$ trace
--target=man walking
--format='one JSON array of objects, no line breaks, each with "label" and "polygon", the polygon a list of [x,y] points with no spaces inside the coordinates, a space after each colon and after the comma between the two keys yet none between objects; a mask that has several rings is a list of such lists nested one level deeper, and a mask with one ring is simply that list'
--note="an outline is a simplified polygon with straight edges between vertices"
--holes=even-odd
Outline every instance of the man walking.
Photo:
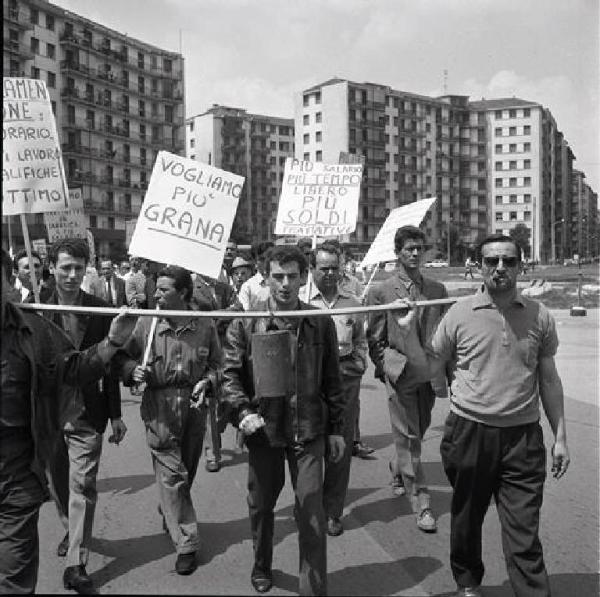
[{"label": "man walking", "polygon": [[[363,318],[360,314],[333,315],[338,341],[340,369],[346,401],[344,428],[345,451],[342,458],[337,464],[326,459],[324,478],[324,507],[327,520],[327,533],[331,536],[337,536],[343,533],[341,518],[349,481],[356,421],[358,416],[360,387],[362,376],[366,370],[367,346]],[[340,251],[333,243],[325,242],[311,254],[311,266],[314,283],[311,293],[310,304],[320,309],[360,307],[359,301],[350,294],[340,289],[339,285],[342,275]]]},{"label": "man walking", "polygon": [[[299,591],[301,595],[325,595],[327,591],[326,524],[323,503],[323,466],[326,439],[331,460],[338,463],[344,452],[344,419],[345,401],[339,373],[337,340],[333,321],[326,317],[310,317],[310,306],[299,301],[298,294],[307,272],[306,258],[295,246],[274,246],[265,256],[265,279],[269,289],[269,297],[254,304],[254,309],[274,312],[271,319],[235,319],[227,330],[224,349],[224,392],[249,449],[248,500],[254,550],[254,564],[251,574],[251,582],[256,591],[264,593],[272,587],[274,508],[285,481],[284,463],[287,459],[295,495],[300,558]],[[286,310],[306,310],[306,316],[301,318],[285,318]],[[273,342],[278,349],[269,348]]]},{"label": "man walking", "polygon": [[[62,388],[59,417],[64,439],[51,463],[50,470],[58,511],[67,533],[56,550],[59,556],[66,556],[66,567],[63,578],[65,588],[83,592],[91,590],[92,582],[86,571],[97,497],[96,480],[102,448],[104,430],[110,419],[112,431],[109,441],[119,444],[125,435],[127,429],[122,419],[118,376],[110,372],[96,382],[88,383],[78,388]],[[56,282],[56,291],[46,302],[53,304],[105,307],[108,303],[83,291],[80,287],[89,257],[87,243],[79,239],[63,239],[51,246],[49,258]],[[48,316],[66,333],[74,350],[84,350],[99,342],[108,334],[111,319],[96,315],[79,315],[72,313],[53,313]]]},{"label": "man walking", "polygon": [[37,526],[39,509],[46,497],[46,481],[45,469],[54,444],[60,437],[58,389],[64,385],[84,385],[100,378],[117,349],[131,333],[135,324],[135,318],[119,316],[111,324],[107,338],[80,354],[72,350],[69,340],[60,329],[46,319],[34,313],[20,310],[11,303],[9,278],[11,270],[11,258],[2,248],[2,369],[0,400],[0,594],[34,593],[37,581],[39,554],[39,543]]},{"label": "man walking", "polygon": [[563,390],[554,360],[558,344],[555,321],[544,305],[521,295],[516,287],[521,252],[516,242],[508,236],[494,235],[484,240],[480,247],[483,283],[478,292],[453,305],[441,322],[432,340],[431,349],[424,353],[416,337],[414,308],[398,321],[410,349],[408,358],[427,365],[434,371],[452,362],[451,409],[446,421],[441,447],[442,462],[452,487],[450,557],[452,571],[460,597],[479,597],[484,570],[482,559],[482,524],[492,496],[495,500],[502,531],[502,544],[512,589],[517,597],[549,597],[550,589],[539,536],[539,517],[546,471],[546,452],[539,420],[540,399],[553,433],[552,470],[555,478],[561,478],[571,462],[567,445]]},{"label": "man walking", "polygon": [[[421,461],[421,444],[423,436],[431,421],[431,413],[435,400],[435,395],[430,378],[405,361],[409,355],[394,316],[389,312],[378,312],[370,315],[367,333],[370,355],[376,368],[375,375],[386,385],[391,424],[395,447],[395,457],[390,464],[393,491],[397,495],[408,493],[419,530],[426,532],[436,532],[437,525],[430,503],[430,497]],[[445,287],[440,283],[423,277],[419,268],[425,245],[425,235],[419,228],[412,226],[403,226],[396,231],[394,241],[397,258],[397,268],[389,278],[369,290],[367,305],[377,305],[391,303],[401,297],[413,300],[443,298],[447,296]],[[426,307],[421,313],[418,324],[420,342],[424,346],[431,336],[442,314],[442,307]]]}]

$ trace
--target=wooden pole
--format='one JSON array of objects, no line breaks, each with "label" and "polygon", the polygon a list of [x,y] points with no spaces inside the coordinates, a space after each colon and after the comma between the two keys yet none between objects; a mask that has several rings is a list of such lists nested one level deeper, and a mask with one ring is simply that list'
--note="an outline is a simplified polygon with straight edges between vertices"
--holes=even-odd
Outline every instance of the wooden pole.
[{"label": "wooden pole", "polygon": [[363,303],[367,296],[368,291],[370,287],[379,268],[380,264],[376,263],[372,273],[371,274],[363,292],[361,296],[361,303],[362,301]]},{"label": "wooden pole", "polygon": [[36,303],[40,303],[40,293],[36,278],[32,252],[31,251],[31,246],[26,219],[26,215],[22,213],[20,216],[25,247],[27,254],[29,266],[32,288],[35,300]]}]

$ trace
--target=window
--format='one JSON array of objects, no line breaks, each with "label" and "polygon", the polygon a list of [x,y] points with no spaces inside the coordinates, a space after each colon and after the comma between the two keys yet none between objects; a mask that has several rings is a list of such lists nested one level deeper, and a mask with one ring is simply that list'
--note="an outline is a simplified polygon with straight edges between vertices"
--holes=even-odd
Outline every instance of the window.
[{"label": "window", "polygon": [[523,111],[523,116],[525,117],[529,117],[531,112],[530,108],[525,108]]},{"label": "window", "polygon": [[516,211],[512,211],[510,212],[509,213],[509,217],[510,221],[517,221],[517,213]]},{"label": "window", "polygon": [[517,203],[517,196],[516,194],[512,194],[510,195],[509,196],[509,202],[512,203]]},{"label": "window", "polygon": [[56,88],[56,74],[49,71],[47,73],[47,84],[48,88]]},{"label": "window", "polygon": [[531,177],[524,177],[523,181],[523,185],[526,186],[531,186]]},{"label": "window", "polygon": [[531,219],[531,211],[525,211],[524,214],[524,220],[526,221],[530,221]]},{"label": "window", "polygon": [[144,69],[143,68],[145,67],[145,58],[143,53],[138,51],[138,68]]},{"label": "window", "polygon": [[303,106],[305,106],[305,107],[309,105],[309,95],[304,95],[303,98]]},{"label": "window", "polygon": [[306,161],[310,161],[310,154],[309,152],[305,152],[303,155],[303,160]]},{"label": "window", "polygon": [[48,43],[46,45],[46,53],[47,57],[51,59],[55,59],[56,51],[56,47],[54,44]]},{"label": "window", "polygon": [[495,181],[495,187],[497,188],[501,188],[503,185],[503,179],[501,178],[496,178]]},{"label": "window", "polygon": [[316,92],[315,95],[315,104],[320,104],[321,102],[321,92]]},{"label": "window", "polygon": [[523,163],[523,168],[526,169],[530,169],[531,167],[531,160],[527,159],[525,159]]},{"label": "window", "polygon": [[498,221],[502,221],[502,212],[496,212],[495,215],[495,220]]},{"label": "window", "polygon": [[188,123],[190,132],[194,131],[194,122],[193,120]]},{"label": "window", "polygon": [[510,170],[514,170],[517,169],[517,162],[516,160],[513,160],[509,161],[509,168]]},{"label": "window", "polygon": [[495,120],[502,119],[502,110],[496,110],[495,113]]},{"label": "window", "polygon": [[303,135],[303,143],[306,144],[304,145],[309,144],[310,140],[310,135],[307,133]]},{"label": "window", "polygon": [[321,131],[317,131],[316,134],[316,142],[322,142],[322,133]]},{"label": "window", "polygon": [[89,218],[89,224],[90,228],[97,228],[97,216],[93,215],[90,215]]},{"label": "window", "polygon": [[35,25],[39,24],[39,10],[32,8],[30,10],[30,23]]},{"label": "window", "polygon": [[[164,58],[163,61],[163,69],[164,71],[169,73],[172,72],[172,60],[167,58]],[[153,58],[155,58],[154,55]]]},{"label": "window", "polygon": [[530,135],[531,133],[531,126],[529,125],[525,125],[523,128],[523,134],[526,135]]},{"label": "window", "polygon": [[31,78],[36,79],[40,79],[40,69],[36,67],[32,66],[31,69]]},{"label": "window", "polygon": [[528,152],[531,151],[531,143],[529,142],[527,142],[523,144],[523,150],[524,152]]},{"label": "window", "polygon": [[513,187],[517,186],[517,178],[515,177],[511,177],[509,180],[509,186],[512,187]]},{"label": "window", "polygon": [[496,205],[498,205],[502,204],[503,196],[501,195],[496,195],[495,197],[495,201]]},{"label": "window", "polygon": [[499,137],[502,136],[503,136],[503,129],[500,127],[496,127],[495,130],[495,136]]},{"label": "window", "polygon": [[496,162],[495,163],[495,170],[500,171],[503,169],[503,162],[499,161],[498,161]]},{"label": "window", "polygon": [[110,217],[110,215],[107,219],[109,229],[114,229],[115,227],[115,221],[114,217]]},{"label": "window", "polygon": [[165,112],[164,113],[164,117],[166,122],[169,123],[173,123],[173,106],[166,104],[164,107]]},{"label": "window", "polygon": [[194,148],[195,146],[195,139],[190,139],[190,148]]},{"label": "window", "polygon": [[51,31],[54,31],[55,27],[55,20],[53,15],[47,14],[46,15],[46,28]]},{"label": "window", "polygon": [[495,147],[495,153],[502,153],[503,149],[503,145],[501,144],[496,144]]},{"label": "window", "polygon": [[53,100],[51,100],[51,105],[52,111],[54,116],[56,116],[56,102]]},{"label": "window", "polygon": [[30,46],[31,52],[35,54],[39,54],[40,44],[39,39],[32,37],[31,39]]},{"label": "window", "polygon": [[145,92],[145,80],[143,76],[138,76],[138,89],[139,93],[144,94]]},{"label": "window", "polygon": [[517,117],[517,113],[516,109],[510,109],[509,112],[509,118],[515,118]]},{"label": "window", "polygon": [[517,134],[517,127],[512,126],[514,127],[509,127],[509,136],[513,136]]},{"label": "window", "polygon": [[524,202],[526,203],[530,203],[531,201],[531,195],[529,194],[525,194],[524,197]]},{"label": "window", "polygon": [[517,145],[515,144],[510,144],[509,147],[509,152],[512,153],[516,153],[517,151]]},{"label": "window", "polygon": [[310,116],[306,114],[303,117],[303,125],[309,125],[310,120]]},{"label": "window", "polygon": [[317,112],[315,115],[315,122],[317,123],[321,123],[322,121],[322,114],[321,112]]},{"label": "window", "polygon": [[140,147],[140,164],[144,166],[146,165],[147,161],[147,157],[146,148],[142,147],[141,149]]}]

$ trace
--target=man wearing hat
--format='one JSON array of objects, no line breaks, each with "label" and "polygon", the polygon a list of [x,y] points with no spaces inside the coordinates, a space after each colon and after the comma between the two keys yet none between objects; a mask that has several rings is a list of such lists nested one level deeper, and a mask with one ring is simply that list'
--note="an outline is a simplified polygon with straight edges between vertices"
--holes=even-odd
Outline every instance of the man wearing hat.
[{"label": "man wearing hat", "polygon": [[236,256],[231,265],[231,275],[236,296],[240,291],[242,284],[252,277],[254,270],[254,263],[247,254],[241,254]]}]

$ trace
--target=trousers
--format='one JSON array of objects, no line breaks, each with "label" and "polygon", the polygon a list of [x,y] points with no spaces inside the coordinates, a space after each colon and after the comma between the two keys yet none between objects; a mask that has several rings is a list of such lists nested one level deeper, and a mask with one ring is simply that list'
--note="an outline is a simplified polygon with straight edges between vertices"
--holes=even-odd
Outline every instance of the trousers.
[{"label": "trousers", "polygon": [[34,594],[38,576],[39,554],[38,520],[39,510],[44,499],[44,492],[39,479],[31,470],[32,446],[29,442],[23,442],[14,437],[0,436],[0,594]]},{"label": "trousers", "polygon": [[482,524],[493,495],[502,528],[502,545],[509,578],[516,597],[545,597],[551,594],[539,536],[539,515],[543,497],[543,486],[546,475],[546,455],[540,423],[505,428],[489,426],[466,419],[451,412],[447,418],[440,450],[445,471],[453,490],[451,509],[451,548],[450,559],[453,576],[460,587],[480,585],[484,574],[482,558]]},{"label": "trousers", "polygon": [[207,462],[212,461],[220,463],[221,459],[221,431],[219,427],[218,414],[217,409],[218,405],[217,400],[213,395],[206,398],[206,428],[204,442],[205,457]]},{"label": "trousers", "polygon": [[63,441],[58,443],[57,448],[50,465],[51,492],[55,500],[59,517],[65,529],[69,534],[69,546],[66,558],[66,566],[86,565],[89,557],[89,549],[92,537],[93,522],[97,500],[96,481],[102,449],[103,434],[97,432],[91,424],[84,420],[78,420],[63,429]]},{"label": "trousers", "polygon": [[249,445],[248,490],[248,502],[255,561],[252,573],[271,573],[273,552],[274,508],[285,481],[284,463],[287,458],[291,479],[295,494],[295,511],[298,528],[299,554],[299,595],[327,595],[326,526],[323,504],[323,479],[324,437],[319,438],[293,447],[278,448]]},{"label": "trousers", "polygon": [[191,489],[201,455],[206,422],[206,408],[192,408],[187,406],[181,410],[176,424],[177,430],[173,433],[169,433],[164,420],[159,426],[153,421],[145,421],[147,442],[150,449],[162,513],[177,554],[194,553],[199,549],[199,540],[196,515],[191,496]]},{"label": "trousers", "polygon": [[386,384],[389,398],[388,402],[392,435],[395,446],[395,455],[391,464],[392,475],[402,475],[407,494],[411,501],[413,512],[418,513],[430,506],[430,495],[426,485],[426,480],[421,461],[421,447],[422,439],[431,421],[431,413],[435,400],[435,395],[429,383],[404,387],[400,385],[392,386],[388,380]]},{"label": "trousers", "polygon": [[340,462],[334,463],[327,459],[325,460],[323,490],[324,508],[326,517],[341,518],[350,477],[350,473],[354,435],[354,424],[358,411],[361,377],[355,377],[343,376],[342,380],[344,392],[346,396],[346,406],[344,428],[345,451]]}]

